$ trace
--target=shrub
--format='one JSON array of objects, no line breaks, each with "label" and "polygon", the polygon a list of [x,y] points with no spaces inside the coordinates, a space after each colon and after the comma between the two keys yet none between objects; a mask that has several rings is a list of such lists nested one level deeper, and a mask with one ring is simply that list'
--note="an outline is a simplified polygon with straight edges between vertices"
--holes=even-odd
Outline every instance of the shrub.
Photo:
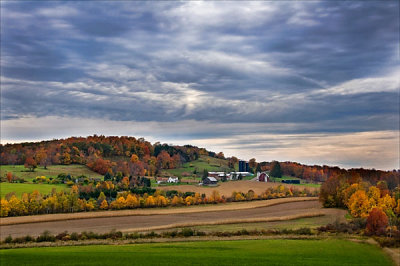
[{"label": "shrub", "polygon": [[7,243],[11,243],[13,239],[10,234],[9,236],[5,238],[4,242]]},{"label": "shrub", "polygon": [[189,228],[183,228],[181,232],[181,234],[185,237],[189,237],[194,235],[194,233],[193,229]]},{"label": "shrub", "polygon": [[300,228],[296,230],[295,231],[296,234],[305,235],[312,235],[312,232],[310,228],[307,228],[303,227],[305,228]]},{"label": "shrub", "polygon": [[78,234],[75,232],[74,232],[70,235],[70,239],[74,241],[80,240],[79,239]]},{"label": "shrub", "polygon": [[37,237],[36,242],[54,242],[56,240],[55,236],[51,235],[49,231],[47,230],[45,231],[44,231],[41,235]]}]

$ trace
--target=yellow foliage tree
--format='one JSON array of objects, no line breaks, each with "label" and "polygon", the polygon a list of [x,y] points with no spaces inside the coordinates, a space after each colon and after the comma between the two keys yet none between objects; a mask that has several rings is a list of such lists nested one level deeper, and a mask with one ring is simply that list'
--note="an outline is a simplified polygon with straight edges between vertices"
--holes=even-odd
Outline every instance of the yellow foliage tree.
[{"label": "yellow foliage tree", "polygon": [[343,194],[343,202],[348,208],[349,206],[349,200],[350,198],[356,191],[361,190],[362,190],[360,184],[358,183],[354,183],[348,187],[342,192]]},{"label": "yellow foliage tree", "polygon": [[134,153],[131,157],[131,162],[134,163],[138,161],[139,159],[137,155],[135,154]]},{"label": "yellow foliage tree", "polygon": [[386,194],[385,196],[379,199],[378,206],[386,213],[388,213],[388,211],[392,210],[396,207],[396,203],[395,199],[390,196],[391,195]]},{"label": "yellow foliage tree", "polygon": [[153,196],[148,196],[145,201],[145,206],[148,207],[154,207],[156,205],[155,200]]},{"label": "yellow foliage tree", "polygon": [[127,208],[134,208],[138,207],[139,203],[138,199],[136,198],[137,197],[131,194],[127,194],[129,195],[126,198],[126,204]]},{"label": "yellow foliage tree", "polygon": [[395,209],[394,208],[394,212],[398,215],[400,215],[400,199],[397,200],[397,205]]},{"label": "yellow foliage tree", "polygon": [[5,199],[1,199],[0,206],[0,216],[3,217],[9,216],[8,215],[9,211],[10,213],[10,208],[7,200]]},{"label": "yellow foliage tree", "polygon": [[26,214],[27,210],[23,202],[24,201],[19,200],[14,194],[8,202],[9,204],[10,212],[8,212],[14,216],[18,216]]},{"label": "yellow foliage tree", "polygon": [[183,200],[182,198],[175,195],[172,200],[171,203],[172,206],[176,206],[181,205],[183,204]]},{"label": "yellow foliage tree", "polygon": [[368,191],[367,195],[369,199],[370,206],[370,210],[377,206],[381,196],[380,189],[374,186],[371,186]]},{"label": "yellow foliage tree", "polygon": [[217,203],[218,202],[222,199],[221,198],[218,191],[217,190],[213,190],[209,198],[209,202]]},{"label": "yellow foliage tree", "polygon": [[86,201],[86,206],[85,207],[87,211],[90,211],[94,209],[95,207],[95,205],[93,201],[88,201],[87,203]]},{"label": "yellow foliage tree", "polygon": [[156,205],[160,207],[163,207],[168,205],[168,200],[162,195],[157,195],[159,196],[155,197]]},{"label": "yellow foliage tree", "polygon": [[109,209],[108,208],[108,204],[106,200],[103,200],[100,206],[100,209],[105,210]]},{"label": "yellow foliage tree", "polygon": [[240,193],[236,192],[234,196],[234,201],[244,201],[245,200],[244,196]]},{"label": "yellow foliage tree", "polygon": [[195,199],[191,196],[187,196],[185,199],[185,200],[186,205],[190,206],[188,205],[194,205],[195,201]]},{"label": "yellow foliage tree", "polygon": [[364,218],[368,216],[369,210],[369,201],[365,191],[361,190],[358,190],[350,197],[349,202],[349,209],[353,217],[360,217]]}]

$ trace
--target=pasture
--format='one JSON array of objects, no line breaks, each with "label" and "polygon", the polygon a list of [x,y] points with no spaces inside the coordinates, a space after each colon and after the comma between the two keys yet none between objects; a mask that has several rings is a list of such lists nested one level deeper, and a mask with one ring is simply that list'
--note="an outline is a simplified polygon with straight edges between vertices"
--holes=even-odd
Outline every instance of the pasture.
[{"label": "pasture", "polygon": [[58,191],[67,190],[71,189],[64,184],[40,184],[18,183],[10,183],[2,182],[4,183],[0,183],[0,196],[2,199],[6,195],[11,192],[15,192],[16,195],[19,199],[23,193],[30,193],[36,190],[45,195],[51,193],[52,189],[56,189]]},{"label": "pasture", "polygon": [[0,165],[0,172],[2,177],[4,176],[9,172],[11,172],[18,177],[30,182],[38,176],[43,176],[55,178],[61,173],[69,174],[74,177],[77,177],[81,175],[85,175],[86,177],[93,178],[103,179],[103,176],[91,170],[87,167],[83,165],[51,165],[46,168],[40,167],[36,168],[34,172],[27,171],[24,165]]},{"label": "pasture", "polygon": [[200,158],[194,161],[185,163],[179,168],[175,169],[171,169],[165,170],[163,171],[165,175],[172,175],[182,177],[182,173],[187,172],[191,174],[196,170],[198,176],[201,177],[203,173],[204,169],[205,169],[210,172],[211,171],[225,171],[229,172],[231,171],[228,166],[228,161],[226,160],[211,157],[207,156],[200,156]]},{"label": "pasture", "polygon": [[317,240],[313,239],[304,240],[276,239],[262,240],[208,241],[139,244],[129,245],[104,245],[25,248],[0,250],[0,264],[9,266],[16,265],[375,265],[392,265],[391,259],[376,246],[336,239]]}]

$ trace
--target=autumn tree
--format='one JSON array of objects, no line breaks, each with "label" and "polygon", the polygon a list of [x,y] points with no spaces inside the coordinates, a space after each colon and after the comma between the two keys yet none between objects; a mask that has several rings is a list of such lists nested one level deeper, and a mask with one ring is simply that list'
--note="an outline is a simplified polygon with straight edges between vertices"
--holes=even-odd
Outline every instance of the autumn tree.
[{"label": "autumn tree", "polygon": [[6,176],[8,182],[11,183],[13,180],[13,174],[10,172],[8,172]]},{"label": "autumn tree", "polygon": [[107,210],[108,208],[108,204],[106,200],[103,200],[100,206],[100,209],[103,210]]},{"label": "autumn tree", "polygon": [[46,169],[49,163],[48,156],[46,151],[43,147],[36,152],[35,159],[37,163],[38,164]]},{"label": "autumn tree", "polygon": [[350,197],[348,205],[351,213],[353,217],[359,217],[364,218],[368,216],[369,210],[369,206],[370,206],[368,197],[364,190],[358,190]]},{"label": "autumn tree", "polygon": [[131,208],[135,208],[139,206],[139,202],[137,198],[133,195],[129,194],[128,195],[126,198],[126,205],[127,207],[133,209]]},{"label": "autumn tree", "polygon": [[103,191],[101,191],[97,200],[97,202],[100,206],[106,199],[106,197]]},{"label": "autumn tree", "polygon": [[344,196],[344,195],[343,191],[347,188],[348,184],[345,177],[341,175],[339,176],[335,175],[335,176],[330,177],[327,181],[323,183],[320,189],[320,193],[319,198],[322,203],[323,203],[324,207],[345,207]]},{"label": "autumn tree", "polygon": [[1,199],[0,206],[0,217],[4,217],[8,216],[8,214],[10,211],[10,209],[8,201],[5,199]]},{"label": "autumn tree", "polygon": [[367,233],[372,234],[379,234],[380,232],[384,232],[384,230],[388,224],[388,218],[384,211],[383,212],[381,208],[373,208],[369,214],[367,218],[367,222],[366,229]]},{"label": "autumn tree", "polygon": [[228,159],[228,164],[229,168],[234,169],[235,169],[235,166],[238,162],[239,161],[237,157],[233,156]]},{"label": "autumn tree", "polygon": [[29,169],[29,171],[33,172],[34,170],[37,166],[37,164],[35,160],[31,157],[27,157],[24,164],[24,167]]},{"label": "autumn tree", "polygon": [[139,157],[135,154],[132,154],[130,161],[133,163],[137,163],[135,162],[139,161]]}]

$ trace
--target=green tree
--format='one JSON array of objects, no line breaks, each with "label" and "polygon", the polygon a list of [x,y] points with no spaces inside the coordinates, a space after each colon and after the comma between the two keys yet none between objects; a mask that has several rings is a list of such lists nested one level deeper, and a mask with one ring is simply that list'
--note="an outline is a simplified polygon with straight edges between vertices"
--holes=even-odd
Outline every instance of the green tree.
[{"label": "green tree", "polygon": [[207,178],[208,177],[208,173],[207,169],[204,169],[202,178],[203,180]]},{"label": "green tree", "polygon": [[261,172],[262,170],[261,171],[261,167],[260,163],[258,163],[256,168],[256,172]]}]

